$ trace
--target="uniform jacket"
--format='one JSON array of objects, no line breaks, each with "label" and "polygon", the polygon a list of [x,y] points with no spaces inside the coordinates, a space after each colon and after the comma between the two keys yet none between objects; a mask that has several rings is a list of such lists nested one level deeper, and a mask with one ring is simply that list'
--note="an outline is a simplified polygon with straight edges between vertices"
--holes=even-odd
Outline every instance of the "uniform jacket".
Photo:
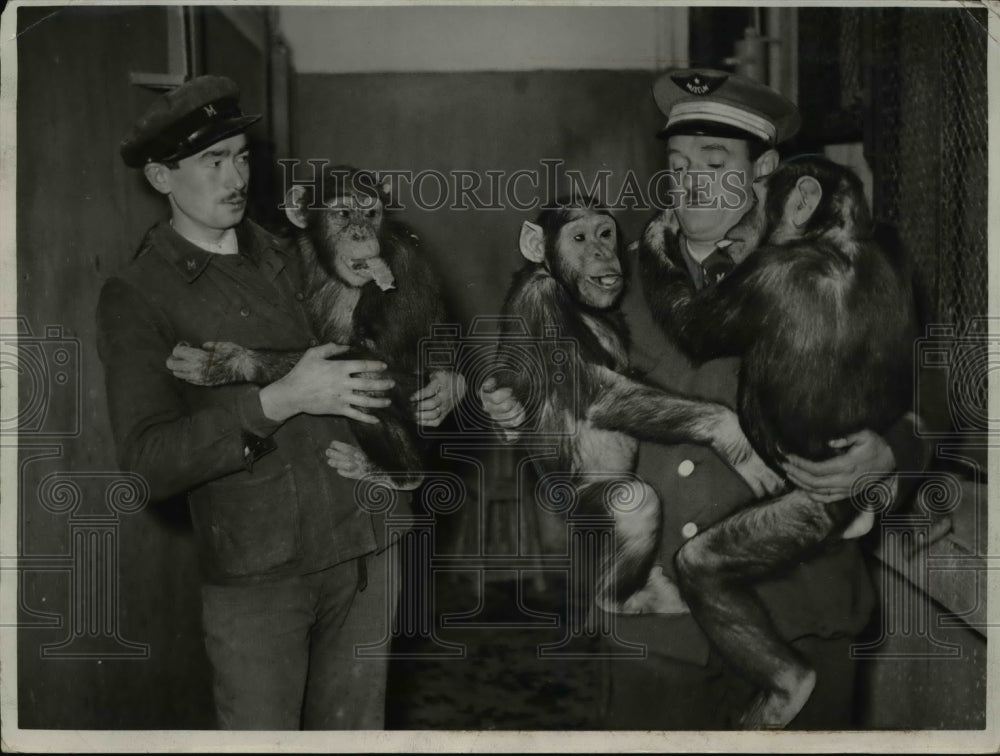
[{"label": "uniform jacket", "polygon": [[[810,634],[825,637],[858,634],[866,625],[873,607],[873,589],[857,541],[839,541],[756,586],[779,632],[787,641]],[[705,446],[689,444],[666,446],[645,442],[640,445],[637,475],[656,490],[662,502],[663,526],[658,562],[668,576],[676,580],[674,556],[686,540],[754,500],[751,492],[742,479]],[[639,266],[633,259],[633,276],[622,305],[631,338],[631,364],[647,381],[667,390],[736,407],[739,361],[735,358],[718,359],[694,366],[653,321],[638,275]],[[690,615],[620,615],[616,618],[618,635],[624,641],[645,644],[650,651],[701,665],[708,660],[709,644]]]},{"label": "uniform jacket", "polygon": [[186,491],[206,580],[221,583],[249,582],[311,572],[375,550],[381,543],[381,526],[356,502],[355,483],[339,476],[325,461],[324,451],[332,439],[353,441],[345,419],[301,414],[277,424],[263,416],[256,386],[245,384],[201,388],[172,377],[164,363],[178,341],[198,346],[207,341],[230,341],[251,348],[302,350],[316,344],[303,305],[302,281],[295,252],[247,219],[237,227],[239,255],[211,255],[184,239],[165,221],[148,230],[135,260],[103,286],[98,307],[98,349],[105,369],[108,404],[120,465],[145,477],[154,502]]}]

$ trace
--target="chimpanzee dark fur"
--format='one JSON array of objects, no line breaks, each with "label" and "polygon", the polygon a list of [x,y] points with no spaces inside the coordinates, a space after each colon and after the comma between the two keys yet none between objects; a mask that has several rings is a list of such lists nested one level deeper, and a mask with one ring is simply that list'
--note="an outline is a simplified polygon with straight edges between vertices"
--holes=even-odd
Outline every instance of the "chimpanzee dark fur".
[{"label": "chimpanzee dark fur", "polygon": [[[361,448],[376,467],[386,471],[422,471],[424,467],[409,397],[426,383],[427,376],[420,372],[420,344],[432,334],[432,327],[445,322],[445,309],[437,278],[422,257],[419,239],[400,224],[385,219],[380,237],[381,253],[393,273],[395,288],[383,292],[373,281],[355,290],[326,272],[327,268],[318,264],[314,245],[308,231],[298,231],[296,238],[306,273],[306,305],[314,328],[324,341],[351,345],[352,349],[339,358],[380,360],[389,366],[386,372],[370,376],[393,378],[396,386],[387,393],[393,404],[385,408],[367,408],[366,412],[379,418],[379,424],[369,424],[349,419],[352,431]],[[408,483],[411,479],[393,477],[399,482]]]},{"label": "chimpanzee dark fur", "polygon": [[[619,238],[598,240],[582,255],[576,247],[593,229],[574,226],[571,233],[561,234],[563,227],[611,216],[583,199],[565,209],[543,211],[537,224],[524,224],[545,237],[545,256],[541,260],[537,248],[522,241],[522,252],[529,261],[513,278],[503,309],[504,320],[493,375],[498,384],[509,388],[523,410],[532,439],[558,445],[558,456],[538,462],[562,482],[567,472],[577,493],[577,512],[612,516],[615,523],[615,550],[597,567],[593,594],[598,607],[631,613],[685,611],[676,588],[659,572],[652,572],[660,530],[660,502],[656,493],[633,474],[639,438],[666,443],[701,443],[710,446],[760,493],[777,478],[754,454],[732,411],[715,403],[695,401],[647,386],[629,377],[626,329],[617,305],[626,269]],[[593,279],[619,280],[618,295],[600,297],[601,306],[589,303],[594,297],[585,289]]]},{"label": "chimpanzee dark fur", "polygon": [[[812,156],[778,167],[762,188],[764,195],[727,234],[737,267],[714,286],[695,292],[668,218],[660,216],[649,225],[641,243],[639,262],[645,294],[655,318],[666,334],[698,361],[723,356],[740,356],[738,410],[742,426],[759,454],[772,465],[782,461],[786,452],[819,462],[837,453],[829,442],[866,429],[882,433],[911,407],[912,353],[916,327],[913,293],[906,266],[886,255],[874,241],[860,181],[849,170]],[[741,719],[748,727],[784,727],[794,719],[812,694],[817,678],[807,661],[778,635],[753,586],[842,535],[859,514],[848,497],[832,502],[794,487],[779,497],[746,505],[685,542],[675,557],[680,588],[698,622],[728,662],[761,690]]]},{"label": "chimpanzee dark fur", "polygon": [[831,455],[829,441],[867,428],[881,433],[911,407],[913,341],[916,335],[915,306],[908,271],[885,255],[871,237],[871,224],[859,180],[850,171],[826,160],[810,157],[781,165],[768,180],[764,222],[769,230],[779,223],[786,198],[800,176],[816,177],[824,189],[822,200],[800,238],[759,248],[716,286],[695,293],[673,234],[660,232],[643,236],[639,258],[645,296],[660,327],[696,360],[731,355],[742,357],[738,403],[740,418],[755,449],[772,465],[782,459],[782,451],[818,461]]}]

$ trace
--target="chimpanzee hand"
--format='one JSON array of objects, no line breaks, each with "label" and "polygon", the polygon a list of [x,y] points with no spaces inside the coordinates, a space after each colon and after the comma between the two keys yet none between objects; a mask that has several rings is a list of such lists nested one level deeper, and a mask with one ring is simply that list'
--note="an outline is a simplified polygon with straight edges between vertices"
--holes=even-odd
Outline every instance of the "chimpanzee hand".
[{"label": "chimpanzee hand", "polygon": [[[882,437],[870,430],[864,430],[841,439],[830,441],[831,448],[845,450],[842,454],[820,462],[814,462],[789,454],[783,466],[790,481],[807,493],[815,502],[824,503],[838,501],[849,497],[858,476],[874,474],[883,478],[892,474],[895,468],[895,459],[891,448]],[[865,535],[874,526],[875,514],[862,510],[841,536],[847,540]],[[894,497],[898,490],[898,479],[891,480],[890,489]]]},{"label": "chimpanzee hand", "polygon": [[762,458],[751,447],[749,457],[733,466],[752,490],[756,498],[761,498],[778,494],[785,488],[784,480],[775,471],[768,467]]},{"label": "chimpanzee hand", "polygon": [[400,490],[411,490],[419,486],[422,481],[422,476],[411,477],[408,481],[395,480],[390,476],[375,466],[361,449],[348,443],[333,440],[326,450],[327,464],[337,470],[338,474],[345,478],[355,480],[366,479],[371,482],[379,483]]},{"label": "chimpanzee hand", "polygon": [[410,402],[414,404],[414,416],[417,424],[437,428],[464,397],[466,389],[466,383],[464,377],[459,373],[448,371],[434,371],[427,385],[413,394],[410,398]]},{"label": "chimpanzee hand", "polygon": [[815,462],[793,455],[788,455],[783,467],[790,481],[803,490],[815,501],[822,503],[837,501],[849,497],[858,476],[873,474],[884,477],[890,475],[895,469],[895,459],[892,449],[881,436],[868,429],[828,443],[831,448],[843,450],[840,454],[820,462]]},{"label": "chimpanzee hand", "polygon": [[493,421],[499,425],[507,441],[515,441],[519,435],[518,427],[523,424],[526,418],[525,408],[514,397],[511,388],[498,388],[495,378],[489,377],[483,383],[479,392],[481,401],[484,409]]},{"label": "chimpanzee hand", "polygon": [[206,342],[201,349],[190,346],[183,342],[176,345],[165,363],[175,377],[196,385],[212,386],[230,383],[253,381],[253,362],[251,358],[252,352],[234,343],[228,342]]},{"label": "chimpanzee hand", "polygon": [[359,421],[373,424],[379,422],[377,418],[358,408],[380,408],[388,406],[391,402],[389,398],[370,396],[363,392],[387,391],[395,385],[393,380],[355,376],[359,373],[382,372],[387,366],[383,362],[368,360],[334,360],[328,359],[346,351],[348,347],[335,344],[325,344],[308,350],[287,375],[261,389],[260,400],[265,416],[281,423],[297,413],[342,415]]},{"label": "chimpanzee hand", "polygon": [[736,414],[727,408],[720,408],[713,430],[712,447],[744,480],[753,492],[756,498],[777,494],[784,488],[784,481],[776,472],[769,468],[753,448],[743,432]]},{"label": "chimpanzee hand", "polygon": [[340,441],[332,441],[325,453],[327,458],[327,464],[334,468],[343,477],[354,480],[360,479],[373,472],[375,467],[360,448]]}]

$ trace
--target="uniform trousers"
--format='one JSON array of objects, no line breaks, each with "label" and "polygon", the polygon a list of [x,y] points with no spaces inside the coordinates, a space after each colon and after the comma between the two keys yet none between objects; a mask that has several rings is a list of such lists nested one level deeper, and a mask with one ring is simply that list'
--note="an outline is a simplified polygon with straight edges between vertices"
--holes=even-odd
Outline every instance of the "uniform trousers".
[{"label": "uniform trousers", "polygon": [[218,728],[234,730],[295,730],[384,729],[384,710],[388,659],[365,655],[355,647],[376,644],[388,637],[398,599],[398,589],[390,589],[389,571],[398,569],[398,548],[394,545],[381,552],[344,562],[315,573],[248,585],[202,585],[203,622],[206,647],[213,670],[213,685]]}]

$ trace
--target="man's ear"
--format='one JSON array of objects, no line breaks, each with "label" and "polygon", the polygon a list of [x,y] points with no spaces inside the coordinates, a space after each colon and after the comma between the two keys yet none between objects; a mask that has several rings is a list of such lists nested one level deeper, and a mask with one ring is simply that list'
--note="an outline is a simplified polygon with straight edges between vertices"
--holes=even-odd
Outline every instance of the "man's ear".
[{"label": "man's ear", "polygon": [[754,161],[754,180],[770,174],[776,169],[780,161],[779,153],[774,149],[768,149]]},{"label": "man's ear", "polygon": [[522,255],[531,262],[540,264],[544,261],[545,257],[544,231],[539,225],[526,221],[522,223],[519,241],[519,248]]},{"label": "man's ear", "polygon": [[305,229],[307,225],[306,212],[305,214],[307,187],[300,184],[295,184],[288,191],[285,196],[284,205],[286,216],[292,224],[301,229]]},{"label": "man's ear", "polygon": [[811,218],[822,198],[823,190],[818,180],[809,175],[800,177],[789,196],[786,212],[788,219],[798,228],[804,227]]},{"label": "man's ear", "polygon": [[164,195],[169,195],[172,190],[170,178],[170,168],[161,163],[155,162],[149,162],[144,165],[143,170],[145,178],[155,190]]}]

